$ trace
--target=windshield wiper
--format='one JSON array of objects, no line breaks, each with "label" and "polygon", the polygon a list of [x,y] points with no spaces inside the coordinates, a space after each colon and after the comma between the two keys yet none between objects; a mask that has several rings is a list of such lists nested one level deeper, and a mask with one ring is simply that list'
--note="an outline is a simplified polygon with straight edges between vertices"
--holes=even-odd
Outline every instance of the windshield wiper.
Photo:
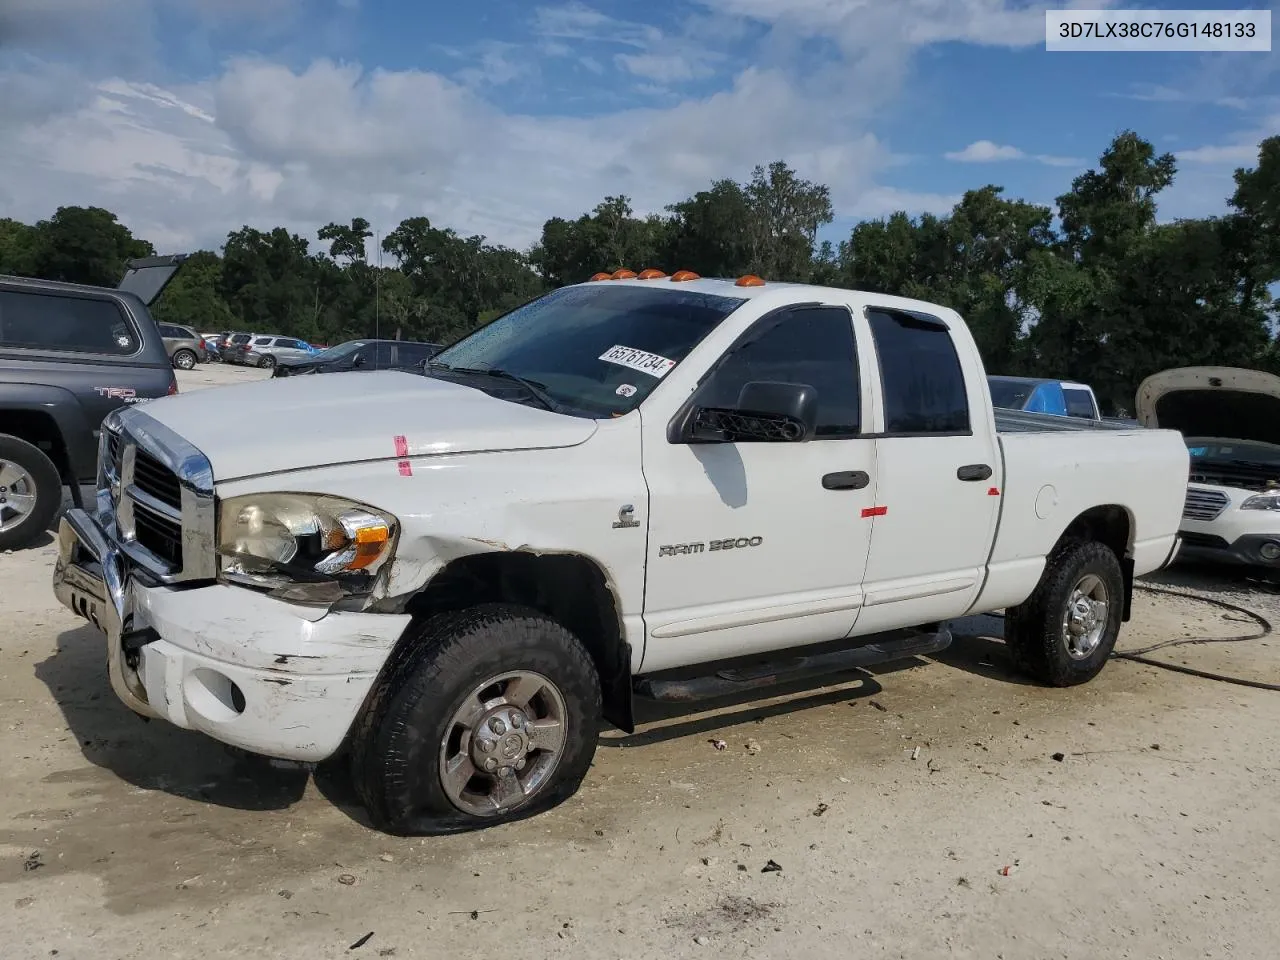
[{"label": "windshield wiper", "polygon": [[561,405],[551,397],[543,384],[499,368],[454,367],[441,361],[428,361],[428,366],[440,368],[451,372],[496,378],[515,383],[521,386],[547,410],[559,413],[564,411]]}]

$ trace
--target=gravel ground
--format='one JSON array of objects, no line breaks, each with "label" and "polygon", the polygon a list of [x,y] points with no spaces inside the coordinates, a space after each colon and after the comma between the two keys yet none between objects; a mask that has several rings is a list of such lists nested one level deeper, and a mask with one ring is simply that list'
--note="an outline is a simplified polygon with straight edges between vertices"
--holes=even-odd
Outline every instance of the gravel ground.
[{"label": "gravel ground", "polygon": [[[1272,958],[1278,937],[1280,802],[1275,789],[1280,695],[1115,660],[1092,685],[1053,691],[1028,684],[1009,670],[996,618],[970,619],[944,654],[835,678],[839,684],[781,690],[778,697],[695,714],[651,710],[635,736],[606,735],[582,793],[551,814],[480,834],[431,840],[388,838],[369,829],[339,770],[306,771],[243,763],[204,737],[133,717],[110,693],[96,632],[55,604],[48,584],[54,553],[51,542],[0,557],[0,881],[12,909],[0,913],[0,955],[8,958],[297,957],[444,957],[499,954],[596,958],[767,956],[1054,958]],[[1200,602],[1139,593],[1121,645],[1130,650],[1172,637],[1240,635],[1254,626]],[[1181,646],[1161,653],[1174,663],[1273,682],[1280,680],[1276,641],[1269,638],[1241,644]],[[1247,606],[1280,624],[1280,598],[1274,590],[1210,571],[1176,569],[1158,582]],[[179,375],[183,391],[262,374],[212,365]]]}]

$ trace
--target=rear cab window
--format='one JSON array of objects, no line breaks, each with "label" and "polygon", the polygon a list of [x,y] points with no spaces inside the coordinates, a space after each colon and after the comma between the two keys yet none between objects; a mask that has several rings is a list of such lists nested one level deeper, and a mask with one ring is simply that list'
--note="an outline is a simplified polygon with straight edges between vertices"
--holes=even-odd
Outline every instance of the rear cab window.
[{"label": "rear cab window", "polygon": [[1064,387],[1063,391],[1066,403],[1066,412],[1068,416],[1087,419],[1097,419],[1098,413],[1094,399],[1090,391],[1078,388]]},{"label": "rear cab window", "polygon": [[46,292],[0,290],[0,347],[46,351],[123,356],[136,355],[141,347],[141,339],[133,319],[112,299]]},{"label": "rear cab window", "polygon": [[885,410],[884,432],[886,436],[965,435],[971,433],[971,420],[963,369],[948,328],[941,320],[917,314],[872,307],[867,312],[879,363]]}]

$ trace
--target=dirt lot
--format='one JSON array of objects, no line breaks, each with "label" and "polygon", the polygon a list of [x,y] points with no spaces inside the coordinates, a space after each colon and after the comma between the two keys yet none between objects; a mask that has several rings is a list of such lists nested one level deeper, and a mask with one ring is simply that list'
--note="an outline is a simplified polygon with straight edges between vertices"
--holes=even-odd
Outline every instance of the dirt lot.
[{"label": "dirt lot", "polygon": [[[699,715],[651,713],[640,734],[605,737],[582,794],[549,815],[476,835],[430,840],[388,838],[369,830],[339,774],[246,765],[206,738],[135,718],[110,694],[96,632],[55,604],[48,585],[54,553],[52,543],[0,556],[0,883],[11,909],[0,911],[0,955],[6,958],[261,957],[664,957],[757,956],[1088,958],[1274,957],[1280,930],[1280,796],[1276,792],[1280,695],[1116,661],[1088,687],[1064,691],[1029,686],[1007,670],[998,619],[971,621],[944,656],[836,678],[846,682]],[[1241,634],[1251,628],[1212,606],[1142,594],[1121,642],[1128,649],[1175,636]],[[1243,644],[1175,648],[1170,660],[1268,681],[1280,680],[1280,650],[1271,639]],[[1244,604],[1280,623],[1280,596],[1203,572],[1173,572],[1164,581]],[[262,374],[214,366],[180,374],[183,390]]]}]

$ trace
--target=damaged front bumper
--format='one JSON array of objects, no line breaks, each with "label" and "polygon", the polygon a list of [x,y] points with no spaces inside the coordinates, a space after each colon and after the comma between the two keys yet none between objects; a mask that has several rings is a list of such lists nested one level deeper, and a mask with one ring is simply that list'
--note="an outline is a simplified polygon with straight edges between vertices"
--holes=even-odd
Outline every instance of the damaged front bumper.
[{"label": "damaged front bumper", "polygon": [[85,510],[71,509],[60,521],[53,587],[60,602],[98,627],[106,636],[108,674],[113,692],[136,713],[202,732],[222,742],[270,757],[312,762],[325,759],[337,752],[388,656],[412,619],[407,615],[331,612],[287,603],[236,585],[214,584],[182,588],[159,585],[132,564],[99,524]]}]

